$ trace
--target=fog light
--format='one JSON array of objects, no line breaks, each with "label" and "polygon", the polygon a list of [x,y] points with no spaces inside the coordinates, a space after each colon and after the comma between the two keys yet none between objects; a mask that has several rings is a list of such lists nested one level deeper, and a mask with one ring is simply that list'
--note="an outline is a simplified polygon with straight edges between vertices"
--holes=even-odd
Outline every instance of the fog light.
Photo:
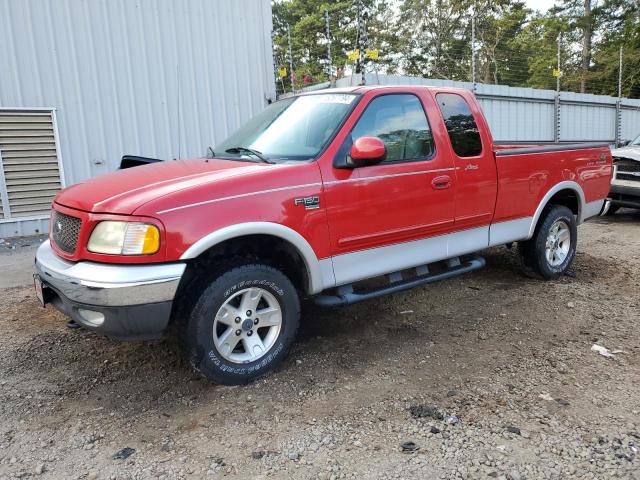
[{"label": "fog light", "polygon": [[104,322],[105,318],[104,314],[99,312],[85,309],[78,309],[79,315],[91,326],[97,327],[101,326]]}]

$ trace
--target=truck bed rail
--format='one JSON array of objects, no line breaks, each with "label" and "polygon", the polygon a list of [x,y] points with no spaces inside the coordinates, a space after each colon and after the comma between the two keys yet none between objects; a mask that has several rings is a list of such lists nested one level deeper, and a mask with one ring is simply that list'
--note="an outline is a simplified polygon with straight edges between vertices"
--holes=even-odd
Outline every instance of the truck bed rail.
[{"label": "truck bed rail", "polygon": [[494,152],[496,156],[506,156],[524,154],[531,154],[552,152],[559,151],[565,151],[582,149],[593,148],[600,148],[609,147],[609,144],[605,143],[574,143],[572,144],[566,144],[528,147],[499,149],[495,149]]}]

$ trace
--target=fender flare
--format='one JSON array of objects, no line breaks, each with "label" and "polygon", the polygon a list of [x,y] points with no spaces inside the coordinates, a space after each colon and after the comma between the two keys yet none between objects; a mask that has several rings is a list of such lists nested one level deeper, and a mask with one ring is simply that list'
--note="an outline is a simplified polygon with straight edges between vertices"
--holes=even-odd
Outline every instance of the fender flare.
[{"label": "fender flare", "polygon": [[578,207],[577,224],[581,224],[583,221],[583,215],[585,203],[586,203],[584,193],[582,187],[577,182],[571,181],[563,181],[554,185],[544,196],[540,202],[536,210],[532,220],[527,238],[531,238],[534,234],[535,228],[541,215],[543,210],[553,196],[560,191],[565,190],[571,190],[576,193],[578,200]]},{"label": "fender flare", "polygon": [[296,231],[283,225],[271,222],[246,222],[225,227],[214,231],[201,238],[188,248],[181,256],[181,260],[193,259],[212,247],[224,241],[249,235],[269,235],[281,238],[294,246],[305,263],[309,285],[307,289],[309,294],[314,294],[335,285],[335,279],[331,259],[318,260],[314,250],[306,239]]}]

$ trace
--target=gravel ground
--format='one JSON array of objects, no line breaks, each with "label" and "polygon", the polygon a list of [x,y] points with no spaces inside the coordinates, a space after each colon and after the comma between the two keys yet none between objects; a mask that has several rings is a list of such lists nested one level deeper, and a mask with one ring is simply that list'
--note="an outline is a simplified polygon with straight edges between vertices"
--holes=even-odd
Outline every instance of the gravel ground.
[{"label": "gravel ground", "polygon": [[[291,478],[295,479],[390,478],[500,478],[505,479],[640,478],[640,344],[640,214],[625,213],[580,226],[580,241],[573,274],[551,284],[526,278],[520,273],[514,252],[500,247],[486,252],[488,267],[465,277],[342,309],[328,310],[307,306],[298,344],[281,370],[246,387],[223,387],[207,384],[181,360],[172,341],[127,345],[86,332],[65,329],[63,317],[50,308],[40,309],[28,287],[4,288],[0,301],[0,478]],[[610,359],[590,350],[594,343],[619,352]]]},{"label": "gravel ground", "polygon": [[37,248],[47,237],[39,234],[38,236],[22,237],[7,239],[0,238],[0,290],[19,285],[25,285],[30,284],[33,280],[33,264],[35,252]]},{"label": "gravel ground", "polygon": [[13,253],[19,252],[24,249],[30,247],[36,248],[42,242],[47,239],[47,235],[33,235],[35,236],[8,238],[0,238],[0,256]]}]

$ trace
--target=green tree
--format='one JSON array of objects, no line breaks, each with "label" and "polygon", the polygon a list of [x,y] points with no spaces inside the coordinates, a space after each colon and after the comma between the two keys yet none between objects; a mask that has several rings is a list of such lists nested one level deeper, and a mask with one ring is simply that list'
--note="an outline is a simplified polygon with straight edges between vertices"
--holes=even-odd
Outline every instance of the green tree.
[{"label": "green tree", "polygon": [[522,32],[529,11],[521,0],[404,0],[401,4],[396,30],[402,39],[401,59],[398,63],[401,69],[410,74],[438,78],[467,81],[471,80],[472,32],[472,17],[475,22],[476,80],[485,83],[504,83],[521,85],[526,79],[522,72],[526,70],[526,56],[521,55],[522,44],[513,40]]},{"label": "green tree", "polygon": [[565,79],[565,86],[571,85],[572,89],[586,94],[590,70],[592,65],[593,49],[593,41],[601,11],[597,8],[592,8],[593,0],[559,0],[551,11],[552,15],[562,18],[566,25],[565,41],[572,47],[565,53],[569,54],[566,64],[567,75]]},{"label": "green tree", "polygon": [[529,49],[527,45],[517,40],[521,34],[530,14],[530,10],[526,8],[524,2],[520,1],[503,0],[498,2],[490,1],[478,2],[475,7],[475,15],[477,46],[477,77],[482,83],[504,84],[514,86],[522,86],[526,85],[528,74],[527,56]]},{"label": "green tree", "polygon": [[[560,84],[562,90],[617,95],[619,48],[624,50],[623,96],[640,97],[640,2],[636,0],[556,0],[555,6],[545,13],[533,12],[525,6],[524,0],[274,0],[273,6],[275,39],[274,44],[278,65],[287,67],[287,24],[291,25],[293,60],[297,88],[302,87],[304,75],[310,75],[315,83],[328,80],[327,42],[324,12],[329,11],[331,21],[333,68],[354,66],[347,58],[347,54],[356,48],[358,10],[367,12],[368,47],[381,49],[380,60],[374,65],[382,72],[467,81],[471,80],[471,18],[475,21],[476,82],[556,89],[556,79],[553,74],[557,64],[558,40],[560,36]],[[289,76],[284,79],[284,87],[289,90]]]},{"label": "green tree", "polygon": [[593,86],[592,92],[617,96],[617,90],[619,67],[619,52],[621,47],[623,51],[622,86],[622,96],[632,98],[640,98],[640,3],[631,1],[619,0],[607,0],[601,8],[602,21],[601,21],[600,40],[594,44],[593,63],[589,77]]},{"label": "green tree", "polygon": [[470,24],[472,0],[404,0],[400,5],[400,11],[395,27],[398,35],[401,39],[399,52],[398,67],[409,75],[458,80],[469,80],[471,55],[470,38]]},{"label": "green tree", "polygon": [[543,15],[534,15],[525,28],[519,40],[532,48],[528,57],[529,71],[528,85],[537,88],[555,88],[555,80],[549,75],[556,64],[557,41],[558,35],[562,34],[561,51],[561,90],[612,95],[617,96],[617,79],[619,68],[619,48],[623,48],[625,60],[623,70],[623,95],[633,97],[640,97],[640,4],[633,0],[608,0],[594,8],[588,0],[559,0],[556,6]]},{"label": "green tree", "polygon": [[[273,1],[272,8],[273,12],[274,46],[278,65],[289,69],[287,50],[287,24],[291,30],[292,56],[297,89],[303,86],[304,75],[310,75],[315,83],[329,79],[329,72],[325,12],[328,11],[330,20],[331,46],[333,61],[333,72],[347,64],[347,54],[356,48],[358,13],[366,14],[366,21],[368,38],[367,47],[378,48],[381,52],[379,62],[383,65],[390,65],[388,53],[393,50],[395,39],[388,27],[391,11],[386,0],[292,0],[284,1]],[[288,75],[283,82],[287,90],[291,87]]]},{"label": "green tree", "polygon": [[561,36],[560,50],[562,81],[567,77],[567,60],[570,55],[567,39],[568,25],[565,19],[552,13],[542,15],[535,14],[528,22],[519,36],[513,41],[519,44],[526,56],[527,70],[523,75],[526,80],[526,85],[533,88],[550,89],[556,89],[556,79],[553,75],[553,71],[557,68],[557,61],[558,41]]}]

